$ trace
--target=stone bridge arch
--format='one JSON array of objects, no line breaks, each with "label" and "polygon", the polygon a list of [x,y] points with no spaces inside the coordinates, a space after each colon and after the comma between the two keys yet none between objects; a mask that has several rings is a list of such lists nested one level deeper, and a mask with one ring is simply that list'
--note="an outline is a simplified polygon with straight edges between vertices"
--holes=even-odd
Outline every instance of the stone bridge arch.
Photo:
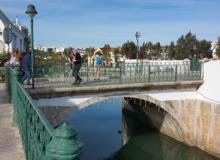
[{"label": "stone bridge arch", "polygon": [[138,94],[134,92],[131,94],[125,94],[127,93],[119,94],[110,94],[105,95],[103,94],[96,97],[91,97],[81,103],[71,107],[58,106],[44,107],[40,107],[43,112],[54,126],[58,125],[62,122],[64,117],[68,116],[71,112],[86,108],[90,105],[98,102],[107,100],[111,98],[117,97],[121,97],[124,99],[129,99],[133,101],[137,104],[140,104],[141,108],[145,108],[145,102],[150,103],[154,105],[155,110],[166,113],[164,118],[163,123],[160,128],[160,132],[164,133],[164,134],[176,139],[190,146],[194,146],[213,154],[217,155],[219,158],[220,148],[220,136],[219,132],[220,112],[220,105],[217,103],[212,103],[201,100],[195,99],[169,100],[158,100],[158,99],[145,94]]},{"label": "stone bridge arch", "polygon": [[152,127],[158,130],[158,131],[179,141],[186,143],[187,139],[185,133],[184,128],[179,118],[178,108],[177,108],[171,104],[173,103],[169,101],[161,101],[150,96],[146,95],[131,95],[127,96],[122,97],[126,102],[124,103],[133,103],[132,108],[127,108],[129,109],[136,114],[143,117],[141,119],[145,118],[145,120],[151,121]]},{"label": "stone bridge arch", "polygon": [[[185,137],[183,129],[178,118],[178,112],[177,112],[175,107],[171,105],[172,104],[167,101],[161,101],[152,97],[148,95],[134,94],[136,95],[121,93],[113,95],[108,95],[110,94],[90,98],[77,105],[70,107],[57,106],[55,107],[40,107],[43,112],[54,126],[56,126],[63,122],[64,118],[76,111],[78,111],[82,109],[85,109],[91,105],[100,102],[109,100],[115,98],[122,98],[123,101],[130,100],[132,100],[139,105],[140,108],[146,109],[145,105],[152,104],[155,106],[155,111],[156,109],[159,113],[163,113],[165,115],[163,123],[160,128],[158,128],[159,131],[163,133],[180,141],[185,142]],[[152,122],[154,121],[152,118]]]}]

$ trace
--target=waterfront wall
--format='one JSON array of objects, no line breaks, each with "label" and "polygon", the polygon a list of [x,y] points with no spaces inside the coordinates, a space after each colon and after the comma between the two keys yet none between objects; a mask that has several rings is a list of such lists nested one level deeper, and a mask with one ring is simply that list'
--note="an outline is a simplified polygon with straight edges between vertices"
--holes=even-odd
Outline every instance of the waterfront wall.
[{"label": "waterfront wall", "polygon": [[[183,101],[173,101],[167,102],[176,114],[175,118],[181,128],[181,132],[178,132],[175,121],[169,121],[170,118],[168,118],[167,124],[165,119],[163,126],[160,131],[168,135],[171,134],[171,136],[178,140],[183,142],[191,146],[194,146],[199,148],[216,156],[220,157],[220,104],[215,103],[211,103],[199,100],[187,100]],[[173,132],[169,132],[170,129]]]},{"label": "waterfront wall", "polygon": [[158,101],[149,97],[145,97],[145,101],[148,105],[144,105],[142,96],[141,100],[136,99],[136,104],[134,98],[129,99],[129,101],[133,101],[132,109],[141,119],[150,122],[152,126],[162,133],[177,140],[186,144],[192,146],[199,148],[215,156],[220,157],[220,104],[216,103],[212,103],[200,100],[184,100],[176,101],[178,100],[164,101]]}]

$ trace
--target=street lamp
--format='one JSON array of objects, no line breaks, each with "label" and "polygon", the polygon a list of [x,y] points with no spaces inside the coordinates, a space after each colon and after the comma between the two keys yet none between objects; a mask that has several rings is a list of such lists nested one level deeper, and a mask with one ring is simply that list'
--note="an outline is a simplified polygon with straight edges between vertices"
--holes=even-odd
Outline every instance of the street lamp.
[{"label": "street lamp", "polygon": [[135,36],[137,41],[137,48],[136,59],[137,61],[136,64],[138,68],[138,59],[139,45],[139,37],[141,36],[140,32],[136,32]]},{"label": "street lamp", "polygon": [[33,18],[38,12],[36,10],[34,5],[31,4],[27,6],[27,9],[25,13],[31,18],[31,71],[32,85],[32,89],[34,89],[34,46],[33,31]]}]

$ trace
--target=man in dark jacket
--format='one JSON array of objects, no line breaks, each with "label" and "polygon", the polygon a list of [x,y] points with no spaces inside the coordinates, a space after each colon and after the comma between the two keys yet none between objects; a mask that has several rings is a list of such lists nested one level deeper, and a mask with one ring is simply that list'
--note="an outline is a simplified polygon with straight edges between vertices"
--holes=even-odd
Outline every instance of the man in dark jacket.
[{"label": "man in dark jacket", "polygon": [[72,69],[72,73],[75,78],[75,82],[73,83],[74,85],[77,84],[81,84],[79,83],[83,80],[79,77],[79,71],[81,67],[81,56],[79,52],[75,49],[73,51],[73,57],[72,62],[73,60],[72,65],[73,63]]},{"label": "man in dark jacket", "polygon": [[30,84],[30,77],[31,63],[31,54],[29,53],[25,55],[22,60],[22,66],[24,71],[24,75],[22,79],[22,82],[25,84]]}]

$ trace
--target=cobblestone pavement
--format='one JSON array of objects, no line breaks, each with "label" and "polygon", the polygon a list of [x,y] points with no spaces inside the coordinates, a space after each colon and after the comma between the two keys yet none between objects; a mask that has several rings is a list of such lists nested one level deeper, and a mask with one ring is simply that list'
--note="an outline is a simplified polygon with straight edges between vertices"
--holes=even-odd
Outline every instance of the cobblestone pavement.
[{"label": "cobblestone pavement", "polygon": [[0,83],[0,160],[25,160],[25,155],[24,157],[23,149],[19,133],[18,128],[12,126],[12,119],[13,111],[12,104],[10,103],[8,103],[8,99],[7,94],[5,89],[5,85],[4,83]]}]

